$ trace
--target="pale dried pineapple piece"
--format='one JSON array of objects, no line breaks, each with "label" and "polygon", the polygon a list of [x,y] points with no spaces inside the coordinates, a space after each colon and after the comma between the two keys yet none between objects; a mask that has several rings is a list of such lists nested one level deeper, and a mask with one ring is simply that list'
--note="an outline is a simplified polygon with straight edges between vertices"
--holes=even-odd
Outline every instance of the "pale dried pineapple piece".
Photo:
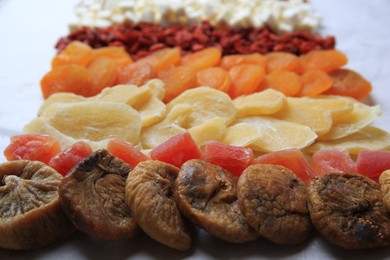
[{"label": "pale dried pineapple piece", "polygon": [[250,145],[251,148],[257,151],[271,152],[285,149],[294,148],[302,149],[312,144],[317,137],[316,133],[312,131],[310,127],[291,122],[263,116],[264,117],[259,116],[255,117],[250,117],[242,118],[237,121],[239,123],[246,123],[256,128],[260,132],[260,137]]},{"label": "pale dried pineapple piece", "polygon": [[140,87],[133,85],[118,85],[103,89],[101,93],[96,96],[90,98],[90,100],[97,101],[110,102],[121,103],[126,104],[130,106],[136,106],[142,104],[146,102],[151,98],[153,94],[150,88],[144,86]]},{"label": "pale dried pineapple piece", "polygon": [[258,140],[261,136],[261,132],[258,129],[258,128],[250,124],[246,123],[238,123],[228,127],[225,139],[224,138],[223,143],[235,146],[247,147]]},{"label": "pale dried pineapple piece", "polygon": [[157,97],[157,98],[161,100],[164,98],[165,94],[165,84],[162,80],[158,79],[151,79],[153,80],[149,80],[144,86],[146,86],[152,91],[153,95]]},{"label": "pale dried pineapple piece", "polygon": [[187,129],[192,127],[197,126],[214,118],[219,117],[224,120],[225,124],[228,125],[233,122],[236,117],[237,111],[232,101],[229,96],[225,93],[209,87],[197,87],[199,88],[190,89],[185,91],[170,102],[167,106],[167,111],[171,111],[175,106],[185,104],[190,105],[193,110],[190,117],[190,121],[186,124],[181,126]]},{"label": "pale dried pineapple piece", "polygon": [[319,138],[319,139],[324,140],[332,140],[339,139],[357,132],[374,122],[375,119],[381,115],[381,110],[379,106],[369,106],[359,102],[355,101],[353,110],[348,114],[347,112],[344,117],[337,120],[334,124],[329,132]]},{"label": "pale dried pineapple piece", "polygon": [[197,145],[202,145],[207,141],[213,140],[216,141],[220,141],[224,140],[225,137],[227,132],[227,128],[224,120],[218,117],[215,118],[210,120],[198,126],[193,127],[188,130]]},{"label": "pale dried pineapple piece", "polygon": [[63,92],[58,92],[60,93],[55,93],[49,96],[40,107],[37,113],[38,117],[39,116],[45,111],[47,107],[54,103],[69,103],[86,101],[87,99],[84,97],[80,95],[77,95],[73,93]]},{"label": "pale dried pineapple piece", "polygon": [[273,89],[266,89],[266,90],[245,96],[241,96],[233,100],[234,105],[235,105],[238,111],[238,118],[242,117],[258,115],[268,115],[273,114],[280,110],[283,106],[285,102],[286,98],[284,94],[280,92]]},{"label": "pale dried pineapple piece", "polygon": [[75,139],[87,139],[93,141],[99,141],[111,138],[117,138],[128,142],[136,146],[139,142],[139,137],[141,126],[141,118],[138,112],[131,107],[127,105],[119,103],[87,101],[74,103],[55,103],[51,105],[42,113],[41,118],[62,133]]},{"label": "pale dried pineapple piece", "polygon": [[166,122],[160,122],[160,123],[152,125],[141,130],[140,138],[143,149],[151,149],[159,145],[175,135],[179,134],[185,131],[185,129],[175,124],[170,124]]},{"label": "pale dried pineapple piece", "polygon": [[319,141],[315,143],[309,147],[305,149],[305,153],[313,153],[321,149],[328,149],[345,150],[352,154],[357,155],[360,150],[390,150],[390,134],[383,130],[373,126],[367,126],[358,132],[345,137],[340,139],[332,140],[327,140]]},{"label": "pale dried pineapple piece", "polygon": [[325,135],[332,128],[333,120],[335,120],[347,113],[351,112],[353,108],[353,102],[347,98],[311,98],[307,97],[299,98],[288,97],[286,100],[286,104],[282,110],[273,115],[276,118],[308,126],[319,136]]},{"label": "pale dried pineapple piece", "polygon": [[138,106],[133,106],[140,114],[142,121],[142,127],[146,127],[159,122],[164,119],[166,112],[166,106],[160,99],[155,96],[152,96],[147,102]]},{"label": "pale dried pineapple piece", "polygon": [[191,105],[187,104],[180,104],[176,105],[168,112],[164,121],[175,124],[181,127],[183,127],[190,124],[191,120],[192,122],[191,116],[193,109]]}]

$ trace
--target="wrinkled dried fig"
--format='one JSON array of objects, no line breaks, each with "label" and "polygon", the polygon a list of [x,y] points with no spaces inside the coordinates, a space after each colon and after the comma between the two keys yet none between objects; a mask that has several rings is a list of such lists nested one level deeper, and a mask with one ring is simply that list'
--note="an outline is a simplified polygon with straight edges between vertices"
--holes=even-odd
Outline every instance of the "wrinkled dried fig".
[{"label": "wrinkled dried fig", "polygon": [[65,212],[78,229],[98,239],[108,241],[112,241],[134,237],[139,230],[125,201],[125,185],[128,173],[132,170],[131,166],[121,160],[103,149],[94,152],[73,168],[64,178],[59,190],[60,197],[62,206]]},{"label": "wrinkled dried fig", "polygon": [[196,224],[214,236],[223,240],[234,243],[242,243],[254,240],[259,236],[246,222],[239,208],[237,198],[237,177],[220,167],[203,160],[190,160],[183,164],[176,180],[174,194],[179,208],[183,214]]},{"label": "wrinkled dried fig", "polygon": [[34,249],[43,247],[57,242],[65,238],[74,232],[75,228],[63,212],[59,200],[58,189],[63,177],[53,169],[43,163],[36,161],[19,160],[0,164],[0,247],[9,249],[20,250]]},{"label": "wrinkled dried fig", "polygon": [[248,167],[241,175],[238,182],[238,199],[240,208],[250,226],[256,229],[258,233],[275,243],[280,244],[298,244],[306,240],[310,237],[312,229],[307,203],[307,192],[305,184],[290,170],[282,166],[262,164],[257,164]]},{"label": "wrinkled dried fig", "polygon": [[173,186],[179,170],[177,167],[158,161],[149,160],[139,163],[129,175],[126,184],[126,195],[127,201],[133,213],[137,223],[143,230],[147,234],[155,240],[169,247],[182,251],[188,250],[191,245],[191,239],[189,232],[173,198]]},{"label": "wrinkled dried fig", "polygon": [[390,245],[390,216],[383,206],[381,194],[378,183],[362,175],[344,173],[346,174],[327,174],[313,178],[310,182],[308,188],[309,197],[308,202],[311,218],[314,225],[321,234],[330,242],[341,247],[349,249],[356,249],[382,247]]},{"label": "wrinkled dried fig", "polygon": [[390,212],[390,170],[386,170],[381,174],[379,179],[380,187],[382,195],[382,200],[384,205],[388,212]]}]

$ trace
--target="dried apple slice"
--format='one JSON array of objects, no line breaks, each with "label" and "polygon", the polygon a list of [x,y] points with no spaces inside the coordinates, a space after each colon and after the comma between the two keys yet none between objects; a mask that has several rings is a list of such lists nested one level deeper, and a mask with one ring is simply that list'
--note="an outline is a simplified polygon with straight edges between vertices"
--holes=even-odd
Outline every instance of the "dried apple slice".
[{"label": "dried apple slice", "polygon": [[191,117],[187,124],[181,127],[188,129],[192,127],[197,126],[214,118],[219,117],[223,119],[227,125],[233,122],[237,114],[237,110],[229,96],[225,93],[212,88],[206,87],[198,87],[198,88],[187,90],[178,96],[170,102],[167,106],[167,110],[168,112],[175,108],[175,106],[180,105],[187,105],[191,106],[192,110]]},{"label": "dried apple slice", "polygon": [[312,131],[310,127],[286,121],[263,116],[264,117],[259,116],[255,117],[247,117],[237,120],[238,123],[246,123],[256,128],[260,135],[255,142],[250,145],[251,148],[257,151],[271,152],[291,148],[296,148],[301,149],[306,147],[313,143],[317,137],[316,133]]},{"label": "dried apple slice", "polygon": [[245,96],[241,96],[233,100],[233,102],[236,107],[238,111],[238,117],[242,117],[258,115],[269,115],[275,113],[280,110],[283,106],[286,98],[284,94],[280,92],[273,89],[267,89],[260,92]]},{"label": "dried apple slice", "polygon": [[0,192],[0,247],[9,249],[20,250],[34,249],[39,248],[55,243],[68,237],[75,229],[64,213],[60,204],[58,190],[63,178],[58,172],[43,163],[36,161],[19,160],[0,164],[0,177],[1,181]]}]

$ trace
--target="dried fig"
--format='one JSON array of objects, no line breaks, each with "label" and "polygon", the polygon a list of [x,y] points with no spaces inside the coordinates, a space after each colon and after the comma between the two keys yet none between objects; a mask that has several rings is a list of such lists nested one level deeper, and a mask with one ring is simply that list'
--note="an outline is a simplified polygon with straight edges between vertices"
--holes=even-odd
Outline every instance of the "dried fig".
[{"label": "dried fig", "polygon": [[133,213],[137,223],[151,238],[169,247],[182,251],[188,250],[191,245],[191,239],[189,232],[173,198],[173,185],[179,171],[177,167],[159,161],[147,160],[139,163],[129,175],[126,184],[126,195],[127,201]]},{"label": "dried fig", "polygon": [[385,209],[383,205],[379,184],[372,180],[364,176],[356,174],[336,174],[332,173],[319,176],[312,179],[309,184],[308,189],[308,202],[311,218],[313,223],[320,233],[330,242],[341,247],[349,249],[376,248],[390,245],[390,219],[389,214]]},{"label": "dried fig", "polygon": [[132,215],[130,210],[125,201],[125,185],[128,174],[132,169],[131,166],[121,160],[102,148],[94,152],[74,167],[69,172],[64,178],[59,190],[60,197],[62,206],[65,212],[78,229],[98,239],[108,241],[112,241],[134,237],[138,232],[138,228]]},{"label": "dried fig", "polygon": [[307,240],[310,236],[313,228],[310,219],[307,203],[307,190],[305,184],[290,170],[284,167],[276,165],[261,164],[257,164],[248,167],[241,175],[238,182],[238,199],[240,208],[250,226],[257,230],[259,234],[278,244],[297,244]]},{"label": "dried fig", "polygon": [[384,205],[388,212],[390,212],[390,170],[386,170],[381,174],[379,179],[380,187],[382,195],[382,200]]},{"label": "dried fig", "polygon": [[238,177],[220,167],[203,160],[190,160],[183,164],[175,183],[174,195],[181,212],[193,222],[214,236],[223,240],[234,243],[242,243],[254,240],[259,236],[246,222],[238,206],[236,185]]},{"label": "dried fig", "polygon": [[57,242],[65,238],[74,232],[75,228],[63,212],[59,200],[58,190],[63,177],[53,169],[43,163],[36,161],[19,160],[0,164],[0,247],[8,249],[23,250],[40,248]]}]

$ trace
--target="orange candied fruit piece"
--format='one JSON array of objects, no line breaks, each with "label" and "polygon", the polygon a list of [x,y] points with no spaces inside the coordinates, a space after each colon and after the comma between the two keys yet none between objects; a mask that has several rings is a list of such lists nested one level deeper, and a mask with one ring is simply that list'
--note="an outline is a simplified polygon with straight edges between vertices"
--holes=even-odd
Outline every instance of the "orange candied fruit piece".
[{"label": "orange candied fruit piece", "polygon": [[326,91],[325,94],[347,96],[352,97],[360,101],[364,99],[368,96],[372,89],[371,83],[358,73],[351,70],[345,69],[337,69],[327,74],[333,79],[333,84],[331,88]]},{"label": "orange candied fruit piece", "polygon": [[157,72],[170,68],[177,64],[180,60],[181,56],[181,52],[180,48],[176,47],[177,48],[166,48],[158,50],[138,60],[138,62],[146,62],[150,64]]},{"label": "orange candied fruit piece", "polygon": [[103,57],[112,58],[115,62],[116,66],[119,67],[127,65],[133,63],[133,61],[131,57],[126,51],[123,47],[115,46],[107,46],[109,47],[104,47],[96,49],[93,50],[93,60]]},{"label": "orange candied fruit piece", "polygon": [[271,88],[281,92],[287,96],[294,96],[296,95],[300,92],[301,88],[301,84],[300,77],[295,73],[290,71],[282,70],[275,70],[266,76],[264,81],[261,84],[260,88],[261,90],[269,88]]},{"label": "orange candied fruit piece", "polygon": [[74,42],[69,43],[64,50],[55,56],[52,60],[51,64],[52,68],[54,68],[65,65],[72,64],[77,64],[85,67],[89,64],[93,57],[93,49],[88,45],[84,43],[77,41],[72,41]]},{"label": "orange candied fruit piece", "polygon": [[163,101],[167,103],[174,98],[186,90],[197,86],[196,72],[194,68],[189,66],[178,66],[159,72],[157,77],[162,80],[165,84],[165,95]]},{"label": "orange candied fruit piece", "polygon": [[223,57],[220,65],[223,69],[228,70],[232,68],[234,66],[244,64],[251,64],[258,65],[264,68],[266,68],[266,60],[264,56],[258,53],[254,53],[252,54],[248,54],[228,55]]},{"label": "orange candied fruit piece", "polygon": [[333,83],[333,79],[324,72],[320,70],[310,70],[306,72],[301,76],[301,77],[302,88],[298,96],[306,96],[313,97],[318,95],[329,89],[332,85]]},{"label": "orange candied fruit piece", "polygon": [[99,94],[103,89],[107,87],[111,87],[115,84],[117,76],[117,69],[115,61],[111,58],[101,57],[96,59],[88,66],[92,79],[92,84],[88,95],[91,96]]},{"label": "orange candied fruit piece", "polygon": [[229,94],[233,99],[239,96],[243,95],[247,95],[253,93],[258,88],[259,84],[264,80],[265,74],[263,67],[258,65],[248,64],[238,65],[233,67],[229,70],[229,74],[231,78],[232,84],[229,91]]},{"label": "orange candied fruit piece", "polygon": [[212,68],[207,68],[197,72],[197,85],[200,86],[208,86],[212,88],[214,88],[227,93],[229,90],[231,83],[231,81],[229,73],[223,69],[219,67],[210,67]]},{"label": "orange candied fruit piece", "polygon": [[51,71],[44,75],[40,82],[42,92],[45,99],[51,95],[55,93],[62,92],[69,92],[80,95],[85,96],[89,96],[91,85],[92,87],[92,79],[90,73],[88,69],[82,66],[75,64],[69,64],[52,69]]},{"label": "orange candied fruit piece", "polygon": [[267,73],[270,73],[276,70],[284,70],[294,72],[298,74],[302,74],[303,68],[300,59],[295,55],[290,53],[284,52],[273,52],[265,55],[265,57],[267,65],[266,69]]},{"label": "orange candied fruit piece", "polygon": [[346,55],[337,50],[316,50],[310,52],[303,55],[298,58],[301,60],[303,67],[305,71],[316,69],[323,70],[321,71],[328,72],[337,69],[347,64],[348,60]]},{"label": "orange candied fruit piece", "polygon": [[185,65],[194,67],[196,71],[211,67],[218,65],[221,59],[222,53],[220,49],[215,47],[204,48],[203,50],[188,54],[181,58],[180,65]]},{"label": "orange candied fruit piece", "polygon": [[118,67],[117,74],[117,79],[116,84],[131,84],[139,86],[143,85],[149,80],[157,77],[157,74],[153,67],[147,63],[143,62],[135,62],[119,68]]}]

